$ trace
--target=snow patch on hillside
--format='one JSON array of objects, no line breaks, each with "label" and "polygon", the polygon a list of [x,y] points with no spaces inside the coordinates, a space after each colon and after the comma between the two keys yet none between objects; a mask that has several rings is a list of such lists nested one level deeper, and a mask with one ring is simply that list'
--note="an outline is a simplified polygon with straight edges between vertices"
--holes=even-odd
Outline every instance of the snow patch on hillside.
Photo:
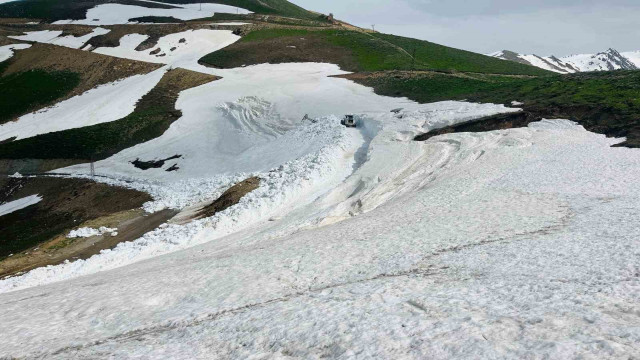
[{"label": "snow patch on hillside", "polygon": [[154,88],[166,72],[166,67],[143,75],[137,75],[114,82],[102,85],[50,107],[23,116],[16,121],[10,122],[0,125],[0,141],[14,137],[21,139],[47,133],[89,126],[121,119],[133,112],[138,100]]},{"label": "snow patch on hillside", "polygon": [[72,24],[95,25],[114,25],[130,23],[129,19],[152,16],[159,17],[171,17],[182,20],[189,20],[210,17],[217,13],[249,14],[250,12],[244,9],[238,7],[219,4],[207,3],[195,3],[191,4],[166,4],[175,7],[170,9],[154,8],[149,8],[141,6],[117,4],[102,4],[88,10],[84,20],[62,20],[54,22],[54,24]]},{"label": "snow patch on hillside", "polygon": [[10,58],[14,55],[15,50],[20,50],[29,48],[32,45],[28,44],[12,44],[10,45],[0,46],[0,62],[2,62]]},{"label": "snow patch on hillside", "polygon": [[0,205],[0,217],[25,208],[32,205],[39,203],[42,199],[39,195],[33,195],[6,203]]},{"label": "snow patch on hillside", "polygon": [[72,35],[64,36],[59,36],[64,32],[60,31],[47,30],[31,32],[26,32],[25,35],[15,36],[8,36],[12,38],[25,41],[30,41],[50,44],[77,49],[82,48],[91,38],[109,33],[111,30],[99,27],[94,29],[89,33],[83,36],[76,37]]},{"label": "snow patch on hillside", "polygon": [[129,34],[122,37],[119,46],[98,48],[93,51],[97,53],[135,60],[155,63],[170,64],[192,70],[203,68],[197,64],[199,59],[205,55],[230,45],[238,41],[240,37],[227,30],[212,30],[200,29],[198,30],[190,30],[183,32],[171,34],[163,37],[158,40],[157,45],[148,50],[140,51],[135,50],[137,46],[147,39],[148,35],[134,34]]}]

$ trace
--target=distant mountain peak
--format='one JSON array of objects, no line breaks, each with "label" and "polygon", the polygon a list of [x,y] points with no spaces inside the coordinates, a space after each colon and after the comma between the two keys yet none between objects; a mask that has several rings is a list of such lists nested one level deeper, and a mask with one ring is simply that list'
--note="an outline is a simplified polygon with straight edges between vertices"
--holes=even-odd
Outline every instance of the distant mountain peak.
[{"label": "distant mountain peak", "polygon": [[640,52],[622,53],[610,47],[608,50],[595,54],[580,54],[559,58],[555,56],[550,56],[544,57],[533,54],[527,55],[520,54],[509,50],[505,50],[489,54],[489,56],[534,66],[559,73],[570,73],[596,71],[629,70],[633,70],[640,69]]}]

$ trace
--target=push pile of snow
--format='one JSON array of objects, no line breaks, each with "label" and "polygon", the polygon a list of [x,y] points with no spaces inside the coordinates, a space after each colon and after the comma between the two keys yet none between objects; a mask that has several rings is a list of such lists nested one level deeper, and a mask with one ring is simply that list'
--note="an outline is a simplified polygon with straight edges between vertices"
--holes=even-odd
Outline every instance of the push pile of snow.
[{"label": "push pile of snow", "polygon": [[141,6],[117,4],[102,4],[88,10],[84,20],[63,20],[57,21],[53,24],[73,24],[96,25],[113,25],[130,23],[130,19],[142,17],[172,17],[181,20],[189,20],[210,17],[217,13],[231,13],[248,14],[252,12],[238,7],[219,4],[207,3],[194,3],[192,4],[165,4],[173,7],[168,9],[156,8],[149,8]]},{"label": "push pile of snow", "polygon": [[5,203],[0,205],[0,216],[6,215],[11,213],[25,208],[32,205],[39,203],[42,199],[39,195],[32,195],[27,197]]},{"label": "push pile of snow", "polygon": [[95,236],[100,236],[105,234],[109,234],[112,236],[117,236],[117,228],[101,227],[97,229],[93,228],[85,227],[82,228],[76,229],[69,232],[66,238],[87,238]]}]

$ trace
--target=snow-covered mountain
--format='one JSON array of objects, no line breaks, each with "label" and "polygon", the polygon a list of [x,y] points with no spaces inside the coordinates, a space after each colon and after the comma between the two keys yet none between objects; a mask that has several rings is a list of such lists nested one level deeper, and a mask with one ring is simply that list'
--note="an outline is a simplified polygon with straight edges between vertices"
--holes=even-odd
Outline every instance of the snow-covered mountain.
[{"label": "snow-covered mountain", "polygon": [[640,51],[636,52],[621,53],[614,49],[609,49],[606,51],[595,54],[586,54],[572,55],[560,58],[553,56],[544,57],[533,54],[529,55],[525,55],[506,50],[500,51],[488,55],[498,58],[534,66],[559,73],[570,73],[596,71],[625,70],[635,70],[640,68]]}]

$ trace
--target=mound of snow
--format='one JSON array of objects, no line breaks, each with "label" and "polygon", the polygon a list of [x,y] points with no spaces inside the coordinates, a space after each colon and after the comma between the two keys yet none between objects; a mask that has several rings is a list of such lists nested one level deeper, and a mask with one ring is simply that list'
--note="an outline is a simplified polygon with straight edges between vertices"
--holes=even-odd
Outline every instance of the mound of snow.
[{"label": "mound of snow", "polygon": [[105,234],[109,234],[112,236],[117,236],[117,228],[100,227],[99,229],[85,227],[82,228],[76,229],[69,232],[66,238],[87,238],[95,236],[100,236]]}]

